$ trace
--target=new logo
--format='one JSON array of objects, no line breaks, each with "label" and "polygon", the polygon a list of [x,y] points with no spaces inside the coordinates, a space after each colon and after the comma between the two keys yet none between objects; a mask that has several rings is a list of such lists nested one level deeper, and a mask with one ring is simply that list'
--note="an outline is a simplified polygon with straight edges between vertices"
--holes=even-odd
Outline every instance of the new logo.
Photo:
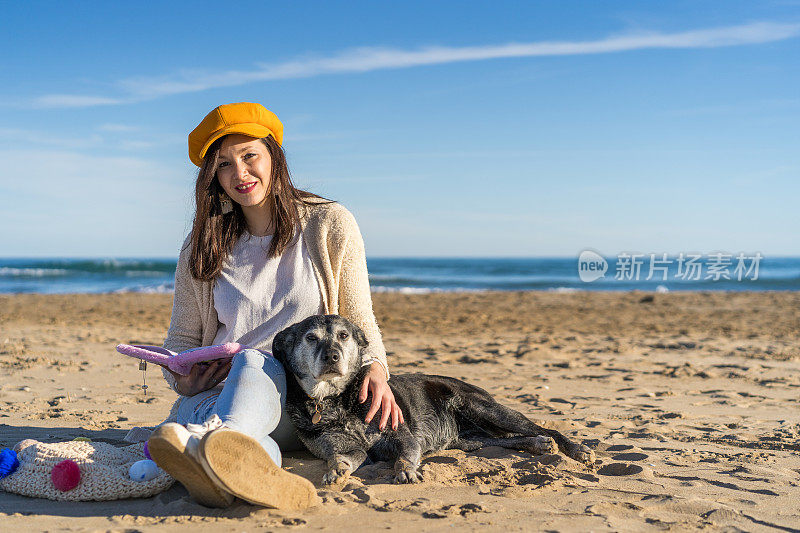
[{"label": "new logo", "polygon": [[608,263],[603,257],[593,250],[585,250],[580,253],[578,260],[578,273],[582,282],[592,282],[604,276],[608,268]]}]

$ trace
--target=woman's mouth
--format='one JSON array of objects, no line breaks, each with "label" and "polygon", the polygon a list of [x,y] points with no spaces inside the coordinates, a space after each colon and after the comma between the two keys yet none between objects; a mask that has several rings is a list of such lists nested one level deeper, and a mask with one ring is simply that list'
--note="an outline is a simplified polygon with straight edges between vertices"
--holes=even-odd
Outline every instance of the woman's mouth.
[{"label": "woman's mouth", "polygon": [[254,181],[236,186],[235,189],[238,192],[242,194],[246,194],[252,191],[255,187],[257,183],[257,182]]}]

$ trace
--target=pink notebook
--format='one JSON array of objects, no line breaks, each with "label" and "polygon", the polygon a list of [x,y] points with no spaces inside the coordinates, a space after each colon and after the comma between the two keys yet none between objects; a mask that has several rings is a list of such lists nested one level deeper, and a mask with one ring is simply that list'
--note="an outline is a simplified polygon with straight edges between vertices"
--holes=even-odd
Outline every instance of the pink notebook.
[{"label": "pink notebook", "polygon": [[200,362],[211,361],[216,359],[229,358],[248,347],[235,343],[228,343],[224,344],[197,348],[177,353],[159,346],[120,344],[116,346],[117,351],[122,354],[158,364],[167,366],[172,371],[182,375],[188,375],[193,365]]}]

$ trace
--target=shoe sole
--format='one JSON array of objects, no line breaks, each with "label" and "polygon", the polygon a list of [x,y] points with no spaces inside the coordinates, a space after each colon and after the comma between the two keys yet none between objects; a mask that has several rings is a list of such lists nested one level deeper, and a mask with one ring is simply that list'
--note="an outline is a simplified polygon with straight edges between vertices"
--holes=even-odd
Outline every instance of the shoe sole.
[{"label": "shoe sole", "polygon": [[158,466],[167,472],[184,486],[195,501],[207,507],[226,508],[233,502],[234,497],[217,486],[206,473],[200,463],[188,455],[176,431],[168,426],[162,426],[155,431],[148,441],[148,449],[151,456]]},{"label": "shoe sole", "polygon": [[231,430],[217,430],[206,435],[200,443],[200,449],[207,472],[227,490],[234,495],[252,504],[273,508],[298,510],[317,505],[320,501],[313,484],[305,478],[288,472],[277,466],[258,441],[244,434]]}]

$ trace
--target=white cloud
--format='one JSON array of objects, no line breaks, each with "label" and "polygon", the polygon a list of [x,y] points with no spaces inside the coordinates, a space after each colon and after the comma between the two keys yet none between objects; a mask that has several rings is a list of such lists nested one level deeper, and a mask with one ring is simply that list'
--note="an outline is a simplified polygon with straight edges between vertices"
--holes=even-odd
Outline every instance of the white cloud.
[{"label": "white cloud", "polygon": [[79,152],[53,149],[45,150],[12,149],[0,151],[0,158],[5,162],[0,175],[0,186],[13,195],[16,202],[29,206],[35,205],[40,199],[59,203],[74,200],[95,200],[106,203],[110,198],[140,202],[139,192],[148,187],[155,187],[153,194],[165,191],[174,192],[180,188],[181,167],[166,167],[157,161],[142,158],[84,154]]},{"label": "white cloud", "polygon": [[100,131],[111,132],[127,132],[136,131],[139,129],[138,127],[124,124],[108,123],[100,125],[95,128]]},{"label": "white cloud", "polygon": [[8,128],[0,127],[0,139],[6,147],[13,147],[20,150],[27,150],[32,145],[49,149],[65,149],[69,150],[92,149],[135,151],[146,150],[158,145],[178,144],[182,146],[185,142],[185,137],[181,136],[180,138],[161,135],[157,140],[150,135],[148,140],[135,139],[122,137],[116,133],[124,134],[139,129],[132,126],[127,126],[112,124],[106,124],[93,129],[102,132],[84,136],[69,135],[57,136],[52,133],[18,128]]},{"label": "white cloud", "polygon": [[124,99],[85,95],[55,94],[46,95],[36,98],[33,102],[36,107],[51,108],[88,107],[107,105],[113,105],[125,103]]},{"label": "white cloud", "polygon": [[156,143],[148,141],[127,140],[123,140],[118,143],[119,148],[130,151],[143,150],[149,149],[155,147]]},{"label": "white cloud", "polygon": [[748,24],[671,33],[642,32],[590,41],[551,41],[463,47],[450,47],[436,46],[410,50],[375,47],[362,47],[344,51],[329,57],[313,57],[272,64],[257,64],[250,70],[214,71],[184,70],[170,76],[151,76],[126,78],[116,83],[122,95],[118,97],[111,97],[59,94],[45,95],[34,99],[33,104],[39,107],[84,107],[130,103],[172,95],[247,84],[262,81],[306,78],[328,74],[365,72],[377,70],[504,58],[557,56],[599,54],[648,49],[708,48],[765,43],[796,37],[800,32],[800,24],[787,24],[768,22],[757,22]]},{"label": "white cloud", "polygon": [[34,145],[52,147],[63,149],[77,149],[94,147],[102,143],[103,139],[98,135],[93,135],[85,137],[67,136],[54,136],[50,133],[45,133],[37,131],[14,128],[4,128],[0,127],[0,140],[4,141],[5,145],[16,146]]}]

